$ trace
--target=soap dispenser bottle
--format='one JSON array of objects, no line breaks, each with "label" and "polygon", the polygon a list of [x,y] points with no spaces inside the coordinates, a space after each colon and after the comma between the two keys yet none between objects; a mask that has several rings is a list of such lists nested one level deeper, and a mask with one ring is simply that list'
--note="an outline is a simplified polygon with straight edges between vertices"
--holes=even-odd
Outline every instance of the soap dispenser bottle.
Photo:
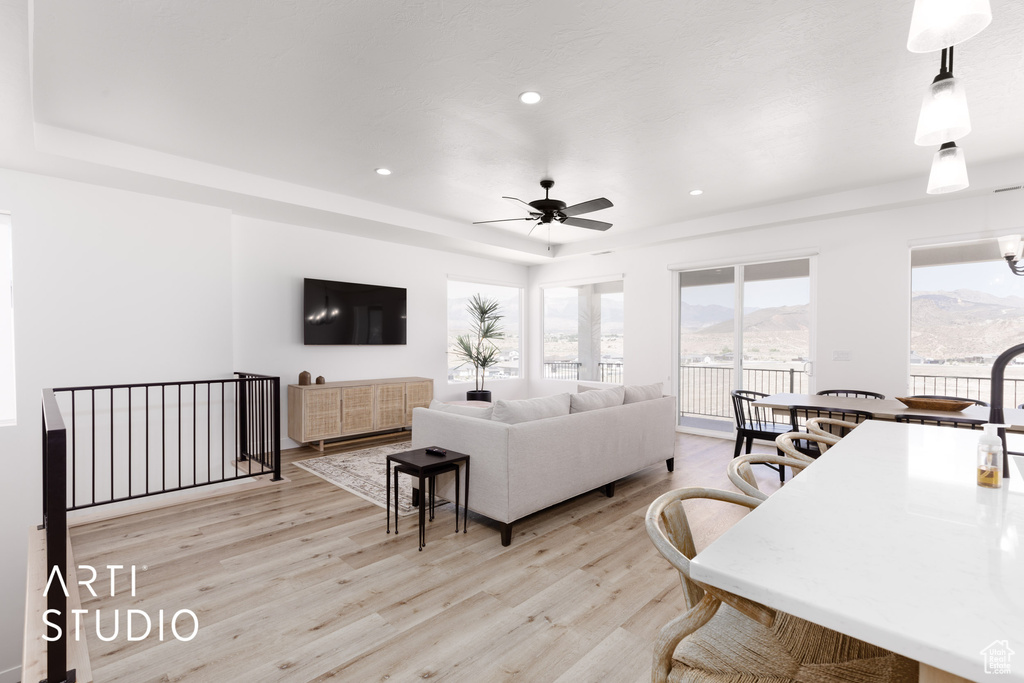
[{"label": "soap dispenser bottle", "polygon": [[1001,488],[1002,443],[997,430],[1004,425],[992,424],[984,424],[983,428],[984,432],[979,439],[977,449],[977,483],[979,487],[994,488]]}]

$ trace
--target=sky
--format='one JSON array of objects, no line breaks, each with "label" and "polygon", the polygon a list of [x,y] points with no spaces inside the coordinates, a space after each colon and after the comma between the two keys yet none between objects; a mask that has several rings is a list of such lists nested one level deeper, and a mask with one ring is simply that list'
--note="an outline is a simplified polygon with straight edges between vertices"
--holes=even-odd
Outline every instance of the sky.
[{"label": "sky", "polygon": [[[779,306],[809,304],[809,277],[776,280],[766,280],[747,283],[744,294],[744,307],[758,309]],[[719,305],[728,308],[733,308],[735,295],[733,284],[723,284],[683,288],[681,294],[682,301],[691,305]]]},{"label": "sky", "polygon": [[1004,261],[985,262],[923,267],[914,268],[912,287],[914,292],[940,291],[949,291],[964,289],[980,291],[1000,296],[1017,296],[1024,297],[1024,278],[1013,274]]}]

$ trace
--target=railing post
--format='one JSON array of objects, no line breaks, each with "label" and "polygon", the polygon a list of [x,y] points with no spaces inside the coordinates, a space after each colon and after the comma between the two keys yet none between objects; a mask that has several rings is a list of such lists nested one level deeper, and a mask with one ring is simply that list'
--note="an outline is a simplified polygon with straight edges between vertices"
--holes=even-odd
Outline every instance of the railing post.
[{"label": "railing post", "polygon": [[245,375],[238,373],[238,379],[236,397],[237,403],[238,425],[239,453],[239,460],[248,460],[248,408],[247,379]]},{"label": "railing post", "polygon": [[[43,392],[43,438],[44,498],[45,502],[43,523],[45,530],[47,561],[47,579],[57,570],[62,578],[67,576],[66,532],[66,501],[67,497],[66,454],[66,431],[52,390],[46,388]],[[66,580],[51,584],[46,596],[49,622],[60,624],[60,636],[47,643],[47,677],[43,683],[74,683],[76,672],[67,670],[67,598],[62,587]]]},{"label": "railing post", "polygon": [[795,369],[790,367],[789,372],[789,393],[795,393],[794,389],[795,385],[794,383],[795,379]]},{"label": "railing post", "polygon": [[272,481],[278,481],[282,480],[281,473],[280,425],[281,419],[280,392],[280,377],[272,377],[272,439],[274,474]]}]

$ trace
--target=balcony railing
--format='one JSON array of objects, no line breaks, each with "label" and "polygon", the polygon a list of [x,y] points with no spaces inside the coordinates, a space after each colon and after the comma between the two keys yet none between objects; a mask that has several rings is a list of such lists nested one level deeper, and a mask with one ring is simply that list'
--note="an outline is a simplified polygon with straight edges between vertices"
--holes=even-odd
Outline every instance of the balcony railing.
[{"label": "balcony railing", "polygon": [[[735,387],[734,368],[730,366],[680,365],[680,408],[682,416],[692,416],[733,419],[731,392]],[[807,393],[809,389],[809,376],[805,371],[793,369],[767,369],[743,368],[743,388],[769,394],[788,392],[793,393]]]},{"label": "balcony railing", "polygon": [[[983,401],[987,403],[991,400],[991,382],[989,377],[972,377],[941,375],[929,375],[911,374],[910,379],[910,394],[915,395],[919,394],[958,397]],[[1015,408],[1024,402],[1024,379],[1006,378],[1004,382],[1004,406],[1008,408]]]},{"label": "balcony railing", "polygon": [[[545,362],[544,379],[579,380],[581,363],[572,361],[558,361],[554,362]],[[598,379],[593,381],[621,384],[623,380],[623,363],[598,363]]]}]

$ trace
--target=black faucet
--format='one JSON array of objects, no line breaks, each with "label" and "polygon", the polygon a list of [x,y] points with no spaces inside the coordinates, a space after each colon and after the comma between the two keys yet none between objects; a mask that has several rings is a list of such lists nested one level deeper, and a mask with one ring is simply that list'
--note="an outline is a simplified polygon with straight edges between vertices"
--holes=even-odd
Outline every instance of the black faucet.
[{"label": "black faucet", "polygon": [[[995,361],[992,367],[991,380],[991,392],[989,422],[993,424],[1003,424],[1004,418],[1003,413],[1004,393],[1003,389],[1005,368],[1011,360],[1024,352],[1024,344],[1018,344],[1001,353]],[[1002,442],[1003,452],[1002,475],[1004,479],[1010,476],[1008,449],[1006,443],[1005,429],[1000,428],[998,432]]]}]

